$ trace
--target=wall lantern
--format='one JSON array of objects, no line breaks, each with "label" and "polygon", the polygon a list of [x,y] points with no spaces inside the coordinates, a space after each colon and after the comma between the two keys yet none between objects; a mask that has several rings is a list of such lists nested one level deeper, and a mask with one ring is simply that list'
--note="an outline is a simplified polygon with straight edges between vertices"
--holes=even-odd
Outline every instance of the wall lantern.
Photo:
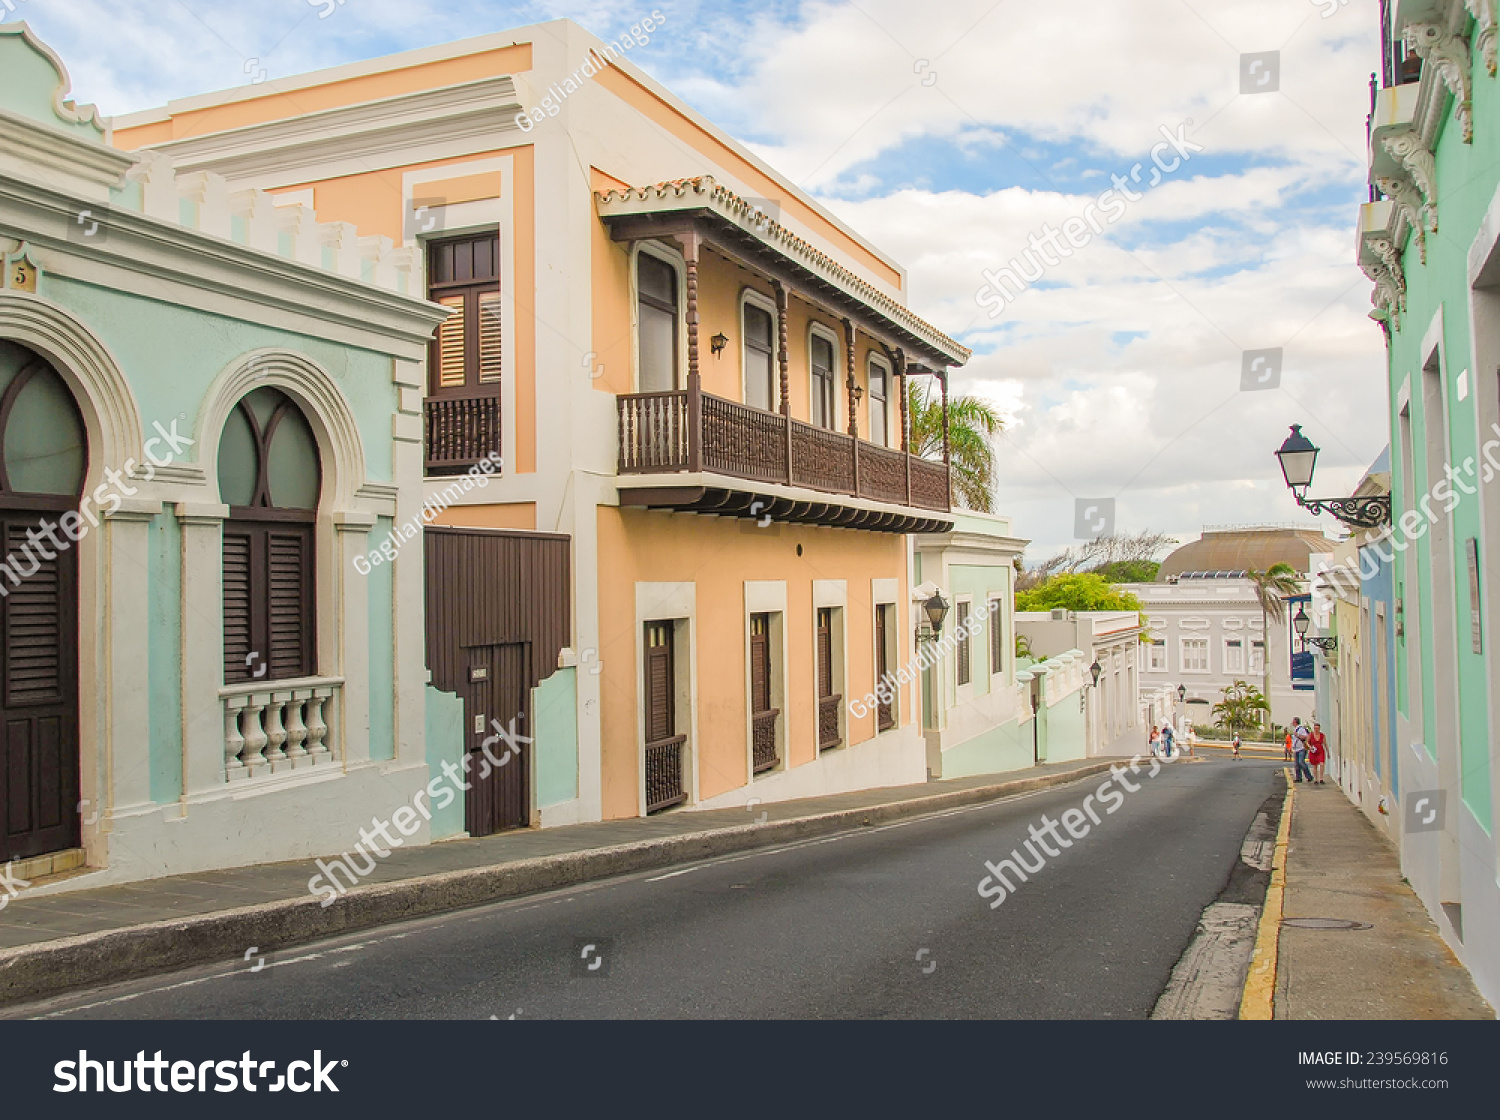
[{"label": "wall lantern", "polygon": [[1301,425],[1291,425],[1291,433],[1276,453],[1287,485],[1292,491],[1299,506],[1313,514],[1330,513],[1350,527],[1373,529],[1389,524],[1391,520],[1391,497],[1387,495],[1332,499],[1307,499],[1306,494],[1312,482],[1316,459],[1321,450],[1302,434]]}]

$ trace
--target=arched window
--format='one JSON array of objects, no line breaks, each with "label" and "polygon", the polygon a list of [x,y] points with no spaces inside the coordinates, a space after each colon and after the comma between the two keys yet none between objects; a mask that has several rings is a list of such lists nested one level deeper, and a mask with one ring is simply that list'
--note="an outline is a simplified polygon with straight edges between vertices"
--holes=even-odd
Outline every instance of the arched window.
[{"label": "arched window", "polygon": [[321,481],[320,461],[315,436],[297,405],[281,391],[266,386],[252,391],[239,401],[226,420],[218,450],[218,476],[221,498],[231,509],[223,531],[223,590],[224,668],[226,683],[304,677],[316,674],[314,531]]},{"label": "arched window", "polygon": [[77,543],[99,520],[97,506],[80,501],[88,459],[86,430],[72,392],[46,359],[16,343],[0,340],[0,728],[0,862],[74,848],[79,844],[77,708],[78,670],[78,610]]}]

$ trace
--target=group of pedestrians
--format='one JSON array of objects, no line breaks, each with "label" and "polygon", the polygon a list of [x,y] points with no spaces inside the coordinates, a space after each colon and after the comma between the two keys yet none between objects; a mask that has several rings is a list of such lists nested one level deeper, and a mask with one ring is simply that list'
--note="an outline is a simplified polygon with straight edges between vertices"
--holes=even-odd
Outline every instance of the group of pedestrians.
[{"label": "group of pedestrians", "polygon": [[[1310,727],[1302,722],[1300,717],[1294,717],[1285,739],[1285,759],[1295,763],[1295,781],[1299,783],[1305,781],[1311,784],[1326,784],[1327,742],[1320,723],[1314,722]],[[1172,758],[1175,735],[1170,723],[1159,728],[1152,726],[1149,738],[1149,748],[1152,756],[1162,755],[1168,759]],[[1232,758],[1241,759],[1241,736],[1236,732],[1232,744]]]},{"label": "group of pedestrians", "polygon": [[1152,727],[1149,739],[1150,752],[1154,757],[1161,753],[1169,760],[1172,756],[1175,734],[1170,724],[1165,724],[1160,728]]},{"label": "group of pedestrians", "polygon": [[1299,783],[1305,781],[1311,784],[1325,784],[1325,773],[1327,757],[1327,744],[1320,723],[1314,722],[1310,728],[1297,717],[1293,717],[1285,742],[1285,758],[1295,764],[1295,781]]}]

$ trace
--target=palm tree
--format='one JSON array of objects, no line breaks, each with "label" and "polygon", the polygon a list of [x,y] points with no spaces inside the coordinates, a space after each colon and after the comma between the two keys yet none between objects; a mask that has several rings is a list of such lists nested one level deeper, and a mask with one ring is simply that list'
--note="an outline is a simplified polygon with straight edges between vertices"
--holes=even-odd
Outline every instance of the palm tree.
[{"label": "palm tree", "polygon": [[1262,693],[1243,680],[1237,680],[1222,690],[1224,699],[1212,707],[1216,726],[1225,727],[1232,731],[1247,729],[1260,724],[1262,713],[1269,711],[1269,704]]},{"label": "palm tree", "polygon": [[[995,456],[990,439],[1003,429],[1003,420],[993,406],[978,397],[959,395],[950,398],[948,405],[950,455],[953,498],[960,507],[985,512],[993,512]],[[943,449],[943,420],[941,398],[934,399],[930,385],[924,388],[908,378],[908,401],[911,453],[930,460],[941,461]]]},{"label": "palm tree", "polygon": [[1277,562],[1264,571],[1248,570],[1245,575],[1253,584],[1262,613],[1263,627],[1262,631],[1264,684],[1263,695],[1269,704],[1271,696],[1271,650],[1269,628],[1271,622],[1281,623],[1286,617],[1286,597],[1297,593],[1300,589],[1298,574],[1291,566],[1283,562]]}]

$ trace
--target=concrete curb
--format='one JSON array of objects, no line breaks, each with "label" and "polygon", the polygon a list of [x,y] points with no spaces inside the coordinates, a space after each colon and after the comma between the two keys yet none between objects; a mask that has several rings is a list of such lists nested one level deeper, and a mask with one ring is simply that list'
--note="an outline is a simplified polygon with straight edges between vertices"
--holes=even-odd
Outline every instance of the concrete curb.
[{"label": "concrete curb", "polygon": [[1130,760],[1114,757],[1064,772],[1020,779],[872,806],[710,830],[357,887],[325,907],[315,895],[71,937],[0,951],[0,1004],[42,999],[68,991],[214,962],[242,961],[248,948],[255,946],[262,954],[319,939],[629,873],[965,807],[1082,780]]},{"label": "concrete curb", "polygon": [[1289,770],[1283,769],[1287,784],[1272,862],[1271,876],[1261,913],[1255,946],[1250,967],[1246,977],[1238,1017],[1243,1020],[1274,1020],[1274,1006],[1277,977],[1280,932],[1284,909],[1287,856],[1295,793]]}]

